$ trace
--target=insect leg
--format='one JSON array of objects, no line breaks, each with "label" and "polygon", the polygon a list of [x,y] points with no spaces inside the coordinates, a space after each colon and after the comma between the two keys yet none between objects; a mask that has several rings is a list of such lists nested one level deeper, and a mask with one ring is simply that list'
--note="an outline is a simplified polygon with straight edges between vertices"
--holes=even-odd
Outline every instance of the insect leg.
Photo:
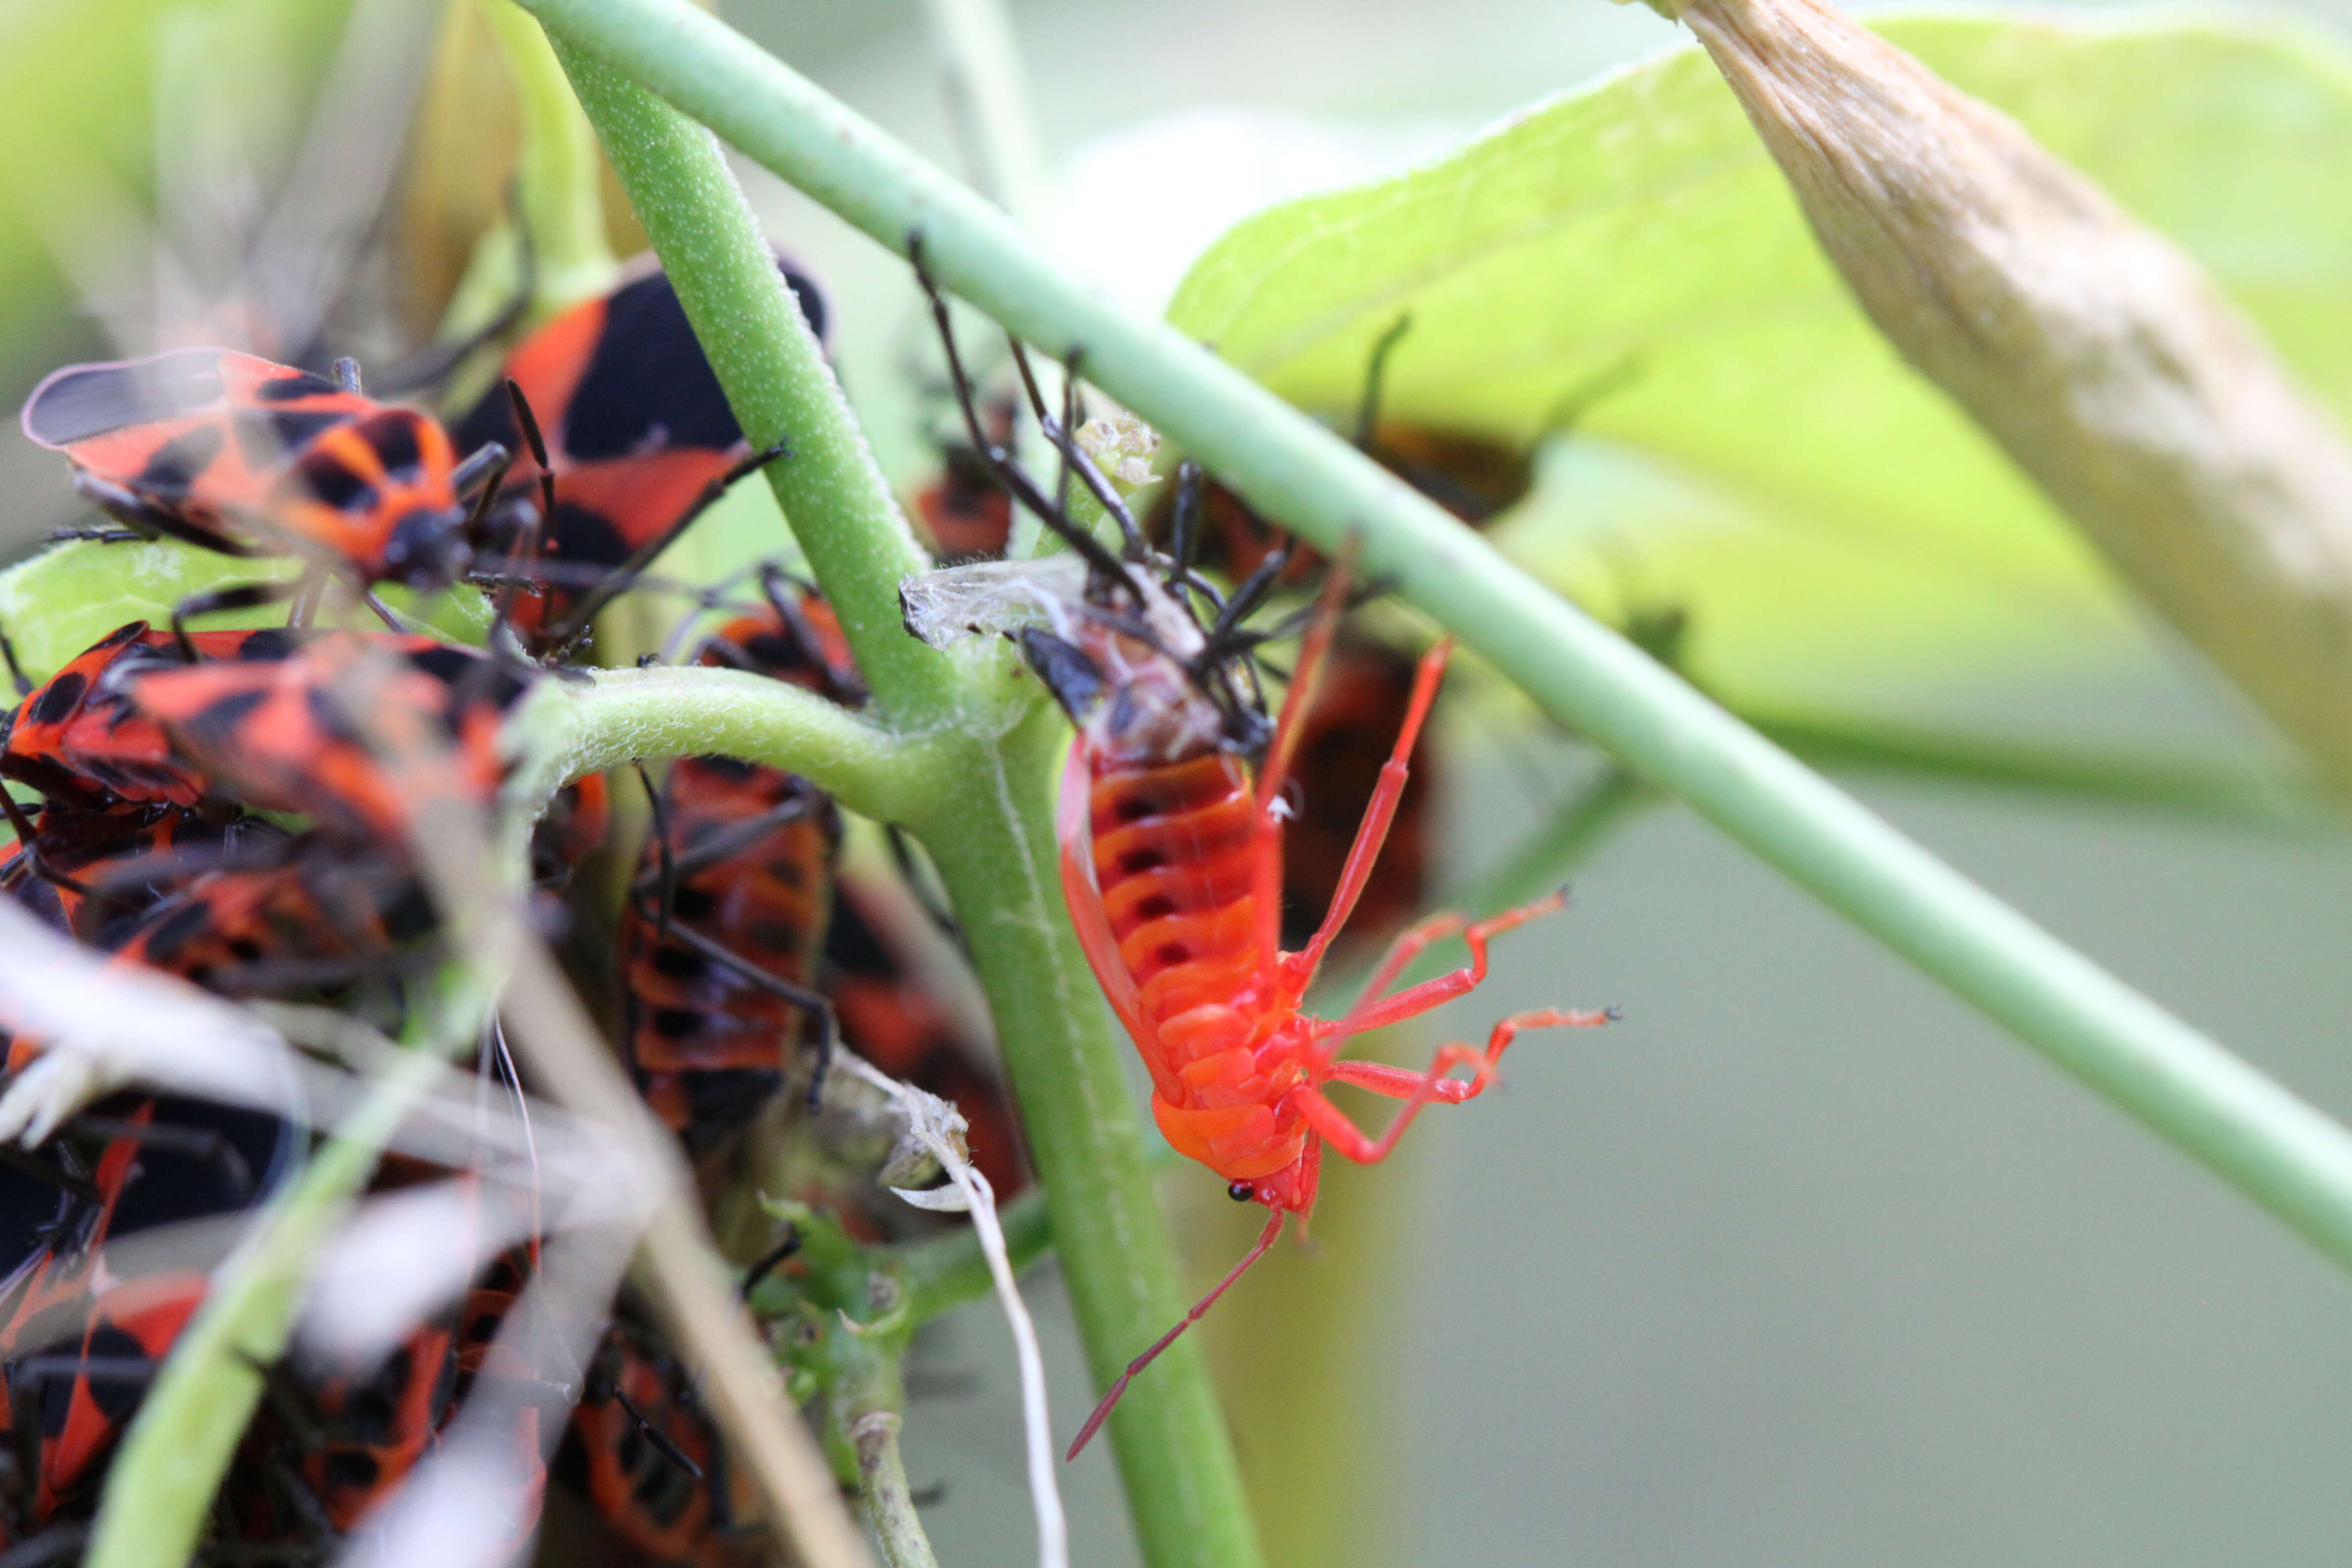
[{"label": "insect leg", "polygon": [[513,460],[512,454],[501,443],[488,442],[463,459],[451,470],[451,484],[456,494],[470,500],[487,493],[494,493],[499,487],[490,476],[501,476]]},{"label": "insect leg", "polygon": [[997,482],[1080,555],[1103,580],[1121,584],[1134,602],[1141,603],[1141,592],[1128,574],[1125,564],[1088,531],[1077,527],[1042,490],[1003,446],[987,439],[953,333],[947,302],[923,259],[920,234],[914,234],[908,240],[909,260],[927,298],[949,363],[950,376],[974,449]]},{"label": "insect leg", "polygon": [[1172,1343],[1183,1331],[1202,1318],[1230,1286],[1271,1248],[1279,1237],[1286,1212],[1277,1208],[1271,1214],[1256,1242],[1244,1258],[1163,1336],[1129,1363],[1097,1404],[1066,1454],[1066,1462],[1076,1458],[1096,1434],[1133,1378]]},{"label": "insect leg", "polygon": [[79,896],[90,896],[93,890],[85,883],[50,865],[38,845],[36,829],[23,805],[4,789],[0,789],[0,809],[16,834],[29,868],[45,881]]},{"label": "insect leg", "polygon": [[[1328,1060],[1343,1037],[1380,1028],[1425,1012],[1475,989],[1486,978],[1488,941],[1494,936],[1563,908],[1566,901],[1565,889],[1469,926],[1461,932],[1473,958],[1469,965],[1380,999],[1370,988],[1325,1044]],[[1444,933],[1433,920],[1401,937],[1389,963],[1383,964],[1381,975],[1391,978],[1426,944]]]},{"label": "insect leg", "polygon": [[5,658],[5,666],[20,698],[30,694],[35,683],[30,680],[20,662],[13,643],[4,630],[0,630],[0,658]]},{"label": "insect leg", "polygon": [[1392,352],[1412,327],[1412,314],[1406,310],[1376,340],[1368,361],[1365,384],[1359,407],[1354,445],[1368,454],[1372,450],[1387,364]]},{"label": "insect leg", "polygon": [[1313,686],[1335,632],[1349,574],[1349,554],[1344,552],[1327,577],[1315,619],[1310,623],[1271,742],[1258,773],[1252,816],[1253,895],[1260,974],[1270,993],[1276,989],[1283,965],[1280,947],[1282,818],[1276,808],[1298,741]]},{"label": "insect leg", "polygon": [[71,483],[76,493],[142,538],[167,536],[217,552],[236,556],[251,556],[266,552],[188,519],[173,510],[152,500],[129,489],[85,470],[76,470]]},{"label": "insect leg", "polygon": [[792,456],[789,442],[781,440],[766,448],[751,453],[710,482],[690,506],[664,531],[635,551],[587,594],[558,626],[544,634],[543,640],[551,645],[556,658],[566,654],[608,602],[628,589],[647,566],[681,536],[700,515],[722,498],[733,484],[773,462]]},{"label": "insect leg", "polygon": [[1321,926],[1295,959],[1300,989],[1313,976],[1331,942],[1344,927],[1364,889],[1398,810],[1409,773],[1409,761],[1442,680],[1451,647],[1450,639],[1441,639],[1421,659],[1405,716],[1357,832]]},{"label": "insect leg", "polygon": [[816,991],[771,974],[719,942],[687,926],[672,925],[667,932],[671,939],[680,941],[709,961],[728,968],[751,984],[803,1009],[814,1020],[817,1029],[817,1065],[811,1079],[809,1100],[812,1107],[816,1104],[832,1059],[837,1037],[837,1022],[831,1000]]},{"label": "insect leg", "polygon": [[803,1245],[803,1237],[798,1226],[787,1224],[784,1236],[771,1250],[754,1262],[746,1271],[738,1289],[739,1299],[748,1301],[759,1284],[784,1262],[798,1253]]},{"label": "insect leg", "polygon": [[186,628],[186,622],[201,616],[248,608],[298,598],[305,580],[249,584],[190,595],[177,602],[171,617],[171,629],[182,658],[191,664],[198,662],[198,655]]},{"label": "insect leg", "polygon": [[658,895],[656,915],[657,938],[666,941],[670,932],[669,921],[674,901],[677,871],[673,856],[673,846],[663,794],[653,783],[641,760],[631,761],[646,797],[651,816],[650,838],[656,849],[658,870]]},{"label": "insect leg", "polygon": [[[1331,1079],[1349,1083],[1406,1101],[1378,1140],[1365,1133],[1317,1088],[1295,1090],[1290,1098],[1310,1127],[1339,1153],[1355,1163],[1369,1164],[1386,1159],[1421,1110],[1433,1100],[1455,1104],[1478,1095],[1490,1082],[1499,1057],[1521,1030],[1538,1027],[1596,1026],[1611,1020],[1606,1013],[1542,1010],[1507,1016],[1494,1026],[1484,1052],[1458,1041],[1440,1046],[1427,1071],[1416,1072],[1369,1063],[1341,1063],[1332,1070]],[[1473,1070],[1469,1079],[1450,1078],[1453,1068],[1465,1065]]]}]

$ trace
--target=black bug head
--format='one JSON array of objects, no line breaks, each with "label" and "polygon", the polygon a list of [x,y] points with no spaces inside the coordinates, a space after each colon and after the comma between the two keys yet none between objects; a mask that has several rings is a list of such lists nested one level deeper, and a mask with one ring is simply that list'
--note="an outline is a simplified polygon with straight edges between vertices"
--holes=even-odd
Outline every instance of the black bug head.
[{"label": "black bug head", "polygon": [[383,559],[384,579],[419,591],[445,587],[463,574],[473,556],[467,536],[469,515],[466,510],[419,508],[404,514],[395,523],[388,535]]}]

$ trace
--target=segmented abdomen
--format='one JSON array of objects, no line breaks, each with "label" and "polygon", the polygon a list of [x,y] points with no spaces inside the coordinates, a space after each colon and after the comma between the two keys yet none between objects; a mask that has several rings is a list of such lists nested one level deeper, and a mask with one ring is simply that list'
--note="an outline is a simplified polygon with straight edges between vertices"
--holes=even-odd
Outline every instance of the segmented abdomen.
[{"label": "segmented abdomen", "polygon": [[[686,863],[675,875],[669,924],[697,933],[746,964],[802,988],[813,985],[831,900],[831,865],[839,828],[829,801],[795,774],[726,758],[697,756],[676,763],[663,792],[672,858]],[[653,911],[632,909],[623,918],[623,951],[629,990],[629,1057],[644,1093],[666,1123],[697,1145],[707,1144],[751,1117],[779,1085],[803,1022],[801,1009],[675,934],[664,936]],[[752,834],[705,865],[693,864],[698,850],[743,831],[797,795],[808,799],[806,814]],[[641,874],[659,875],[658,847],[649,845]]]},{"label": "segmented abdomen", "polygon": [[1091,789],[1093,847],[1098,889],[1125,965],[1139,990],[1145,1017],[1162,1028],[1204,1003],[1228,1003],[1257,980],[1249,850],[1252,805],[1249,783],[1237,761],[1213,752],[1176,763],[1097,773]]},{"label": "segmented abdomen", "polygon": [[1155,1068],[1154,1117],[1173,1147],[1234,1180],[1251,1180],[1295,1162],[1304,1143],[1305,1127],[1283,1101],[1297,1074],[1273,1035],[1282,1017],[1261,972],[1253,875],[1254,797],[1241,763],[1225,752],[1208,752],[1171,764],[1099,766],[1089,795],[1096,881],[1123,963],[1138,987],[1144,1037],[1136,1042]]}]

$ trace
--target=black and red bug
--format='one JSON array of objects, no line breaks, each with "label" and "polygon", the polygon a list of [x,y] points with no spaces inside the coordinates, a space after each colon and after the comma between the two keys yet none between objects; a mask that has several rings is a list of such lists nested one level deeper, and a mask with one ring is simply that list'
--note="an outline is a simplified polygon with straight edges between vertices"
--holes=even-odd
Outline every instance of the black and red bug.
[{"label": "black and red bug", "polygon": [[152,906],[176,889],[207,860],[235,858],[279,835],[274,826],[257,818],[236,817],[223,825],[205,812],[166,805],[121,804],[93,808],[49,804],[41,808],[30,837],[0,849],[0,891],[13,897],[56,930],[95,946],[110,947]]},{"label": "black and red bug", "polygon": [[[815,978],[831,909],[833,865],[841,830],[834,803],[810,782],[781,770],[714,755],[677,760],[655,797],[655,832],[641,858],[621,927],[627,1059],[650,1105],[697,1152],[709,1149],[756,1114],[781,1085],[803,1017],[815,1021],[821,1063],[835,1024]],[[847,701],[862,695],[838,623],[821,599],[771,577],[769,611],[732,621],[703,646],[701,662],[756,670]]]},{"label": "black and red bug", "polygon": [[[243,1207],[271,1191],[293,1163],[299,1141],[290,1126],[262,1115],[189,1100],[114,1096],[73,1120],[41,1156],[55,1161],[59,1207],[45,1235],[0,1290],[0,1368],[8,1388],[0,1436],[17,1452],[20,1489],[11,1510],[21,1528],[80,1511],[91,1500],[116,1443],[159,1364],[204,1297],[208,1276],[194,1269],[124,1274],[109,1248],[142,1232]],[[94,1139],[97,1153],[86,1159],[80,1147]]]},{"label": "black and red bug", "polygon": [[[1008,544],[1013,518],[1013,500],[983,454],[961,434],[934,437],[941,459],[938,472],[915,493],[911,510],[924,528],[941,563],[1003,556]],[[984,434],[1000,446],[1011,445],[1016,404],[1008,396],[985,399],[982,409]]]},{"label": "black and red bug", "polygon": [[766,1532],[745,1520],[748,1494],[730,1469],[714,1422],[693,1397],[687,1370],[623,1313],[608,1327],[591,1363],[585,1388],[557,1455],[553,1475],[590,1503],[623,1544],[649,1568],[745,1568],[772,1560],[774,1546]]},{"label": "black and red bug", "polygon": [[281,658],[293,645],[287,633],[268,630],[193,633],[190,650],[180,647],[173,636],[132,620],[73,658],[21,700],[10,716],[0,754],[0,775],[28,784],[51,799],[93,807],[124,802],[195,807],[208,796],[208,779],[175,753],[156,722],[131,706],[128,685],[141,674],[184,665],[188,652],[209,661]]},{"label": "black and red bug", "polygon": [[[502,372],[516,394],[494,387],[456,426],[460,446],[503,448],[519,454],[504,479],[509,494],[523,499],[552,470],[553,504],[534,544],[516,541],[520,554],[507,568],[536,588],[513,606],[513,620],[559,647],[735,480],[782,452],[752,452],[666,273],[655,269],[560,313],[509,352]],[[814,281],[782,259],[780,268],[812,330],[824,338],[827,308]],[[535,460],[526,411],[544,438],[547,469]]]},{"label": "black and red bug", "polygon": [[529,668],[415,634],[242,633],[250,640],[270,636],[269,657],[257,657],[255,639],[242,644],[239,657],[136,671],[121,680],[133,710],[158,726],[173,752],[246,806],[307,813],[325,830],[363,844],[397,838],[405,833],[409,806],[401,784],[376,757],[338,696],[339,684],[373,660],[380,678],[368,700],[425,717],[440,730],[453,785],[474,801],[488,803],[506,772],[499,729],[506,712],[529,686]]},{"label": "black and red bug", "polygon": [[[191,347],[134,361],[74,365],[55,372],[37,386],[23,408],[21,427],[36,444],[64,452],[75,466],[75,489],[135,535],[173,537],[232,556],[292,554],[365,592],[380,582],[432,590],[462,578],[510,452],[488,444],[461,458],[446,428],[421,409],[379,403],[359,390],[355,367],[336,381],[227,349]],[[184,616],[296,595],[294,584],[257,584],[200,596],[181,606]]]}]

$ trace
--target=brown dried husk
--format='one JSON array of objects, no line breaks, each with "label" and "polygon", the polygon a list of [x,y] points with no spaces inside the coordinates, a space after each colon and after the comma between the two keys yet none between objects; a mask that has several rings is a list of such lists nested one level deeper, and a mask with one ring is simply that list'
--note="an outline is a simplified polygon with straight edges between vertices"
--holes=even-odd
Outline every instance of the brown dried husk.
[{"label": "brown dried husk", "polygon": [[1675,8],[1717,63],[1792,186],[1819,239],[1872,319],[1912,364],[1939,384],[2086,532],[2117,572],[2299,742],[2337,788],[2352,788],[2352,454],[2334,420],[2294,384],[2252,327],[2191,259],[2036,143],[2015,121],[1957,90],[1821,0],[1690,0]]}]

